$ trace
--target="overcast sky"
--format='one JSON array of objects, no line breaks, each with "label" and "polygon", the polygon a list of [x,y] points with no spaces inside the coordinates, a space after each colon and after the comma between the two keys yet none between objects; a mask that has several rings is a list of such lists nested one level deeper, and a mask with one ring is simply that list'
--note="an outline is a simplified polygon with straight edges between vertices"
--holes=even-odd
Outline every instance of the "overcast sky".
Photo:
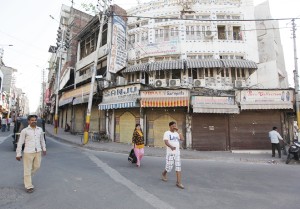
[{"label": "overcast sky", "polygon": [[[16,83],[17,87],[22,88],[28,97],[30,102],[30,111],[35,111],[39,104],[39,100],[41,92],[42,74],[42,70],[47,68],[50,55],[48,49],[50,45],[55,45],[58,25],[57,19],[59,19],[61,6],[63,4],[71,6],[71,0],[0,0],[0,48],[4,48],[4,53],[3,60],[6,66],[14,67],[18,70],[18,77]],[[269,0],[271,8],[272,18],[289,18],[300,17],[300,0]],[[291,24],[285,21],[280,21],[282,43],[284,48],[284,53],[287,70],[289,74],[289,83],[293,85],[294,56],[293,51],[293,42],[291,38]],[[115,3],[126,9],[136,5],[137,0],[114,0]],[[97,0],[73,0],[75,8],[84,11],[80,3],[90,3],[97,4]],[[300,46],[299,31],[297,31],[297,49],[300,50]],[[255,4],[262,2],[264,0],[254,0]],[[298,20],[296,25],[300,26],[300,20]],[[51,19],[49,15],[53,16],[56,20]],[[148,2],[148,0],[141,0],[141,2]],[[9,44],[14,45],[9,47]]]}]

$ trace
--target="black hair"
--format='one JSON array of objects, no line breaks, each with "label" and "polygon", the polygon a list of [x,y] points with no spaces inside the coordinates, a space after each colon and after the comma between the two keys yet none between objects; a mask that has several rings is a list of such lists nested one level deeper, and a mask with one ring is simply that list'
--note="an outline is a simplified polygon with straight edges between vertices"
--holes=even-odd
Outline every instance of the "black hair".
[{"label": "black hair", "polygon": [[169,121],[169,126],[171,126],[177,123],[173,121],[171,121],[170,123]]},{"label": "black hair", "polygon": [[32,118],[36,118],[37,120],[38,116],[36,115],[28,115],[27,120],[30,120]]},{"label": "black hair", "polygon": [[276,130],[278,128],[274,126],[273,129],[274,130]]},{"label": "black hair", "polygon": [[136,124],[135,127],[136,128],[138,126],[142,126],[140,124]]}]

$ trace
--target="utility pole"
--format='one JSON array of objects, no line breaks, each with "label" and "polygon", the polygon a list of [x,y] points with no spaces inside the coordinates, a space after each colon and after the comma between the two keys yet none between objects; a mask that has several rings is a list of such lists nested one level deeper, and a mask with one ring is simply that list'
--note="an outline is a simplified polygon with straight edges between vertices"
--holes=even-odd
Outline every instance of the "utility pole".
[{"label": "utility pole", "polygon": [[[59,48],[58,46],[57,50],[59,53],[59,65],[56,80],[56,103],[55,108],[54,125],[54,133],[57,134],[58,132],[58,105],[59,95],[60,80],[60,76],[62,64],[62,54],[64,38],[64,29],[62,32],[60,26],[58,32],[58,36],[57,41],[59,42],[60,40]],[[63,24],[62,26],[64,27]]]},{"label": "utility pole", "polygon": [[[297,55],[296,42],[296,28],[295,19],[292,19],[293,35],[294,54],[294,63],[295,67],[294,72],[294,78],[296,98],[296,110],[297,122],[298,128],[300,125],[300,103],[299,86],[299,80],[298,65],[297,61],[298,61]],[[299,132],[298,134],[298,142],[299,140]]]},{"label": "utility pole", "polygon": [[45,94],[45,71],[46,70],[42,69],[42,109],[41,114],[42,112],[41,117],[42,118],[44,118],[44,106],[45,96],[44,98]]},{"label": "utility pole", "polygon": [[[98,17],[99,17],[100,25],[98,38],[96,48],[95,56],[93,65],[91,69],[92,73],[91,83],[89,96],[88,105],[87,109],[85,126],[84,131],[84,139],[83,144],[87,144],[88,142],[88,138],[90,126],[90,120],[92,104],[94,88],[95,78],[97,70],[97,66],[99,50],[101,45],[103,27],[105,23],[105,13],[107,12],[108,4],[111,0],[102,0],[103,2],[104,3],[102,12],[99,12]],[[99,5],[101,5],[100,2]]]}]

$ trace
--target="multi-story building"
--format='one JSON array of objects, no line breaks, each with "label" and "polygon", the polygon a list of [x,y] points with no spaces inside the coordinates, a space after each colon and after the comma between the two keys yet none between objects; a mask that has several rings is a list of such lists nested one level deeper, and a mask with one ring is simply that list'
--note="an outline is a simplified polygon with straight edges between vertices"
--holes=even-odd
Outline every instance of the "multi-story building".
[{"label": "multi-story building", "polygon": [[[69,82],[72,74],[62,73],[60,90],[62,94],[59,101],[61,128],[71,119],[72,132],[82,132],[84,128],[85,118],[91,86],[92,68],[96,57],[97,63],[96,76],[101,79],[96,82],[94,87],[90,126],[90,131],[105,131],[115,142],[130,143],[135,123],[141,123],[148,146],[163,146],[162,133],[168,129],[168,123],[173,120],[185,136],[183,147],[204,150],[261,149],[269,149],[268,131],[274,126],[278,126],[284,137],[291,138],[293,124],[289,116],[293,114],[294,90],[287,88],[287,79],[283,63],[280,41],[276,39],[277,46],[268,40],[277,38],[271,34],[267,39],[255,30],[258,26],[253,20],[260,14],[254,7],[252,0],[200,0],[196,1],[158,0],[142,4],[126,11],[116,5],[111,6],[106,14],[100,47],[96,50],[100,22],[98,17],[94,17],[77,35],[77,56],[74,72],[74,84]],[[276,48],[274,56],[272,49],[262,47],[262,39],[268,46]],[[127,67],[123,68],[126,61]],[[270,77],[274,82],[270,83]]]},{"label": "multi-story building", "polygon": [[[163,146],[162,133],[168,129],[168,122],[174,120],[185,135],[184,147],[205,150],[256,149],[270,148],[267,133],[273,126],[279,126],[284,136],[289,137],[289,122],[286,115],[293,112],[293,90],[286,89],[287,77],[281,77],[260,59],[258,36],[256,31],[255,16],[253,2],[248,0],[202,0],[196,1],[158,0],[143,4],[127,10],[127,39],[128,67],[121,72],[125,76],[124,86],[104,88],[103,99],[99,106],[100,110],[106,110],[107,116],[110,120],[115,141],[127,143],[131,142],[131,134],[136,122],[141,123],[145,133],[146,143],[151,146]],[[271,74],[276,73],[273,78],[277,80],[269,85],[267,72]]]},{"label": "multi-story building", "polygon": [[[53,122],[56,106],[56,95],[59,94],[58,109],[59,120],[58,122],[60,127],[65,128],[66,123],[74,125],[73,110],[73,95],[70,100],[65,98],[68,97],[68,91],[76,88],[75,83],[75,64],[77,60],[76,56],[77,54],[77,42],[76,36],[82,28],[84,28],[92,16],[83,12],[68,6],[62,5],[60,17],[60,21],[58,31],[57,47],[51,46],[49,50],[52,54],[49,63],[48,83],[45,91],[44,100],[45,113],[44,114],[48,122]],[[59,74],[61,76],[57,78]]]}]

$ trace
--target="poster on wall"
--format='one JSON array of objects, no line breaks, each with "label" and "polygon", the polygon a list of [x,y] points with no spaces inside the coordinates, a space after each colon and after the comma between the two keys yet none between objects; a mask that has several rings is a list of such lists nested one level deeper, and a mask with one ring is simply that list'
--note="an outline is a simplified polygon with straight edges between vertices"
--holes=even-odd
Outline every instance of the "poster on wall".
[{"label": "poster on wall", "polygon": [[126,38],[125,40],[126,34],[126,26],[124,21],[121,17],[117,16],[114,12],[113,21],[112,32],[112,36],[111,49],[109,55],[109,63],[108,68],[109,72],[114,73],[116,73],[122,69],[126,66],[126,62],[127,56],[125,45],[126,47]]}]

